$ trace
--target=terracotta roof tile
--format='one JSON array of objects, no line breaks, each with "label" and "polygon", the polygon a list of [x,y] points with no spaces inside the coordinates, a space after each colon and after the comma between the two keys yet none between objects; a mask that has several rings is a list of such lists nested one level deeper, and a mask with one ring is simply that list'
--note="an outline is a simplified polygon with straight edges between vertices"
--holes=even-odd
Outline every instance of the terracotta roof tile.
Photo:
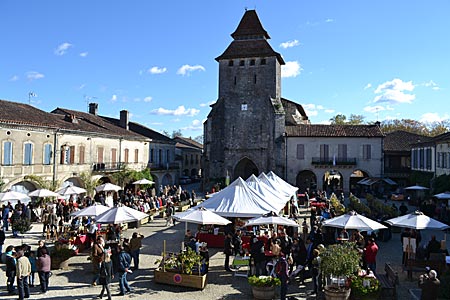
[{"label": "terracotta roof tile", "polygon": [[427,142],[432,138],[425,136],[421,135],[399,130],[400,131],[394,131],[389,133],[385,135],[383,149],[385,151],[394,151],[405,152],[411,150],[411,145],[420,142]]},{"label": "terracotta roof tile", "polygon": [[383,137],[383,134],[380,129],[378,125],[333,125],[311,124],[301,124],[294,126],[286,126],[286,132],[287,136],[296,137]]}]

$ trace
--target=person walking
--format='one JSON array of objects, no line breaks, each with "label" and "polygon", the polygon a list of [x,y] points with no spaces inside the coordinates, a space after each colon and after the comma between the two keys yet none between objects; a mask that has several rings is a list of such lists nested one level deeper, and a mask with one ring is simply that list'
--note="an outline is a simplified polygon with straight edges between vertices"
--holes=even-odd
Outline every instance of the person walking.
[{"label": "person walking", "polygon": [[119,276],[119,283],[120,293],[117,295],[122,296],[126,294],[124,293],[130,293],[131,289],[128,283],[127,278],[127,274],[132,271],[130,271],[131,257],[129,253],[125,251],[124,247],[121,244],[119,247],[119,268],[118,272]]},{"label": "person walking", "polygon": [[9,204],[4,204],[2,208],[2,228],[4,228],[4,231],[8,231],[8,227],[9,223],[8,219],[9,219],[10,208]]},{"label": "person walking", "polygon": [[48,291],[49,281],[51,266],[51,258],[46,247],[41,250],[41,254],[37,259],[36,263],[40,284],[40,289],[41,293],[45,293]]},{"label": "person walking", "polygon": [[131,239],[130,240],[129,244],[130,248],[130,253],[133,260],[134,266],[134,270],[138,270],[139,268],[139,260],[140,250],[142,247],[142,241],[144,237],[144,235],[134,232]]},{"label": "person walking", "polygon": [[225,236],[224,245],[224,249],[225,259],[224,266],[226,271],[231,272],[230,265],[229,266],[230,257],[233,253],[233,240],[232,233],[230,232],[228,232],[226,238]]},{"label": "person walking", "polygon": [[6,259],[5,258],[6,266],[7,287],[7,289],[9,294],[13,294],[15,289],[14,284],[15,279],[16,275],[16,253],[14,249],[14,246],[10,245],[5,249]]},{"label": "person walking", "polygon": [[34,251],[30,251],[29,254],[28,259],[30,263],[31,267],[31,273],[29,277],[29,285],[30,287],[34,287],[35,275],[35,274],[37,270],[36,262],[37,262],[36,258],[35,253]]},{"label": "person walking", "polygon": [[102,299],[106,289],[108,300],[111,300],[110,284],[112,280],[114,277],[113,264],[111,258],[111,251],[106,251],[104,260],[101,264],[100,269],[100,274],[99,281],[102,286],[102,289],[100,293],[97,297],[97,298]]},{"label": "person walking", "polygon": [[6,238],[4,230],[4,227],[0,227],[0,257],[1,257],[3,249],[3,246]]},{"label": "person walking", "polygon": [[286,300],[287,291],[288,287],[289,269],[288,263],[284,255],[281,255],[278,260],[275,266],[275,272],[278,278],[280,279],[281,283],[280,296],[280,300]]},{"label": "person walking", "polygon": [[105,242],[103,237],[99,236],[98,238],[97,236],[97,240],[93,247],[92,252],[92,258],[94,277],[92,284],[93,286],[97,285],[97,282],[99,278],[99,273],[101,264],[104,258],[104,250]]},{"label": "person walking", "polygon": [[17,253],[16,273],[17,279],[17,285],[19,298],[17,299],[22,300],[30,297],[30,291],[28,283],[28,276],[30,275],[31,271],[31,265],[28,259],[24,254],[24,250],[20,249]]},{"label": "person walking", "polygon": [[172,223],[175,224],[173,220],[174,208],[172,204],[172,203],[169,202],[167,203],[166,212],[167,217],[166,222],[166,226],[168,226],[172,224]]}]

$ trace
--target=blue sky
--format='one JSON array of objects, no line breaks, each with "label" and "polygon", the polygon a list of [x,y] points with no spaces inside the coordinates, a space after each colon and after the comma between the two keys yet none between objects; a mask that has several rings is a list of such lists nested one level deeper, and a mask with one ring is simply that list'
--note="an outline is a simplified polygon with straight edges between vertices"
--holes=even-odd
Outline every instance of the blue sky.
[{"label": "blue sky", "polygon": [[[256,10],[263,25],[271,37],[270,44],[287,62],[282,71],[282,96],[303,105],[313,123],[325,123],[336,114],[363,114],[367,121],[408,118],[426,122],[448,120],[450,116],[447,103],[450,98],[450,17],[450,1],[442,0],[420,1],[416,0],[382,1],[300,1],[172,1],[101,1],[42,1],[0,0],[0,99],[28,103],[46,111],[59,107],[87,111],[87,102],[98,102],[100,115],[118,117],[121,109],[130,110],[132,120],[159,131],[181,129],[184,136],[196,137],[202,134],[202,124],[218,94],[218,64],[214,59],[222,53],[232,40],[230,35],[236,28],[246,8]],[[37,96],[29,98],[30,91]]]}]

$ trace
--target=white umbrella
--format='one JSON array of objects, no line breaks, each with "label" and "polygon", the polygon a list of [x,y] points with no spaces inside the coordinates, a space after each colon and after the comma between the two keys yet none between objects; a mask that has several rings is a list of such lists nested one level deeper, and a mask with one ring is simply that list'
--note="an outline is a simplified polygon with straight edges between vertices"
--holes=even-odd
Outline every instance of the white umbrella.
[{"label": "white umbrella", "polygon": [[148,185],[156,183],[154,182],[149,180],[144,178],[145,179],[136,180],[138,181],[133,182],[133,184],[138,185]]},{"label": "white umbrella", "polygon": [[67,186],[57,191],[57,193],[64,196],[69,195],[76,195],[88,192],[84,189],[76,186]]},{"label": "white umbrella", "polygon": [[418,191],[423,190],[428,190],[429,188],[417,185],[413,185],[415,186],[412,186],[404,188],[406,190],[414,190]]},{"label": "white umbrella", "polygon": [[208,225],[214,224],[215,225],[225,225],[231,223],[228,219],[224,218],[213,212],[202,207],[198,207],[198,208],[185,211],[185,212],[174,215],[174,218],[181,222],[193,223],[197,224]]},{"label": "white umbrella", "polygon": [[446,191],[447,192],[440,193],[433,196],[436,197],[438,199],[445,200],[449,200],[450,198],[450,192]]},{"label": "white umbrella", "polygon": [[70,216],[77,217],[89,216],[96,217],[108,210],[111,208],[100,204],[95,204],[97,205],[92,205],[84,208],[80,210],[72,212],[70,215]]},{"label": "white umbrella", "polygon": [[386,222],[394,226],[414,229],[418,230],[429,229],[437,229],[442,230],[450,228],[450,226],[447,225],[427,216],[418,210],[414,212],[403,216],[401,216],[387,220]]},{"label": "white umbrella", "polygon": [[105,183],[105,184],[100,185],[95,188],[95,189],[97,192],[108,191],[114,191],[116,192],[123,189],[120,186],[109,183]]},{"label": "white umbrella", "polygon": [[59,194],[54,192],[47,189],[38,189],[36,190],[29,193],[28,192],[28,196],[33,197],[37,197],[41,198],[48,197],[58,197],[61,195]]},{"label": "white umbrella", "polygon": [[123,223],[133,222],[138,221],[147,217],[148,217],[148,214],[142,212],[126,206],[117,207],[111,208],[103,213],[96,217],[96,223],[116,224]]},{"label": "white umbrella", "polygon": [[361,231],[370,231],[388,228],[382,224],[364,216],[357,213],[354,211],[349,212],[349,213],[336,217],[326,220],[322,224],[323,226],[327,226],[339,228],[350,229],[357,229]]},{"label": "white umbrella", "polygon": [[31,198],[28,196],[26,194],[14,191],[6,191],[8,192],[0,193],[0,201],[11,202],[16,203],[19,201],[21,201],[23,203],[27,203],[31,201]]},{"label": "white umbrella", "polygon": [[247,226],[262,225],[272,224],[273,225],[279,225],[288,226],[299,227],[299,224],[294,221],[287,218],[281,216],[277,216],[277,215],[273,213],[271,214],[270,214],[255,218],[248,220],[245,225]]}]

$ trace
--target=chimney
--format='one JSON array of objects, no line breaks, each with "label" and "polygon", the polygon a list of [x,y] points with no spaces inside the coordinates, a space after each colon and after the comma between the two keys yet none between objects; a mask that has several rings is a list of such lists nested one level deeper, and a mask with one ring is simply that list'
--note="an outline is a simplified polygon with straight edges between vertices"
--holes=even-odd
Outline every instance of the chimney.
[{"label": "chimney", "polygon": [[127,130],[129,129],[129,112],[126,110],[121,110],[120,113],[120,127],[121,127]]},{"label": "chimney", "polygon": [[93,115],[97,115],[98,113],[98,103],[89,103],[89,113]]}]

